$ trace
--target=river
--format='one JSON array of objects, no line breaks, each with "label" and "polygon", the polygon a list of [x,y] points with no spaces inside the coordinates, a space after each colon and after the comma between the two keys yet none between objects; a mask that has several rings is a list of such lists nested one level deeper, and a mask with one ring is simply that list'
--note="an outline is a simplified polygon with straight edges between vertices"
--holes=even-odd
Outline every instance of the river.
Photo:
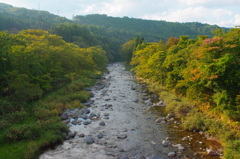
[{"label": "river", "polygon": [[[189,142],[181,141],[184,136],[178,128],[171,128],[163,124],[156,123],[156,119],[160,117],[149,110],[149,105],[145,104],[148,97],[143,91],[142,87],[134,80],[131,73],[125,70],[124,66],[120,63],[108,64],[109,73],[104,75],[103,80],[90,89],[93,94],[91,100],[95,102],[87,108],[95,118],[87,119],[90,117],[83,119],[81,118],[75,119],[83,121],[71,125],[73,118],[69,124],[71,132],[75,132],[74,138],[67,140],[62,144],[53,149],[47,151],[39,157],[42,159],[118,159],[142,159],[146,158],[153,159],[164,159],[173,158],[177,159],[184,158],[200,158],[203,156],[195,156],[196,146],[192,147]],[[82,124],[87,121],[90,123]],[[187,136],[191,136],[190,132]],[[200,148],[201,146],[196,147]]]}]

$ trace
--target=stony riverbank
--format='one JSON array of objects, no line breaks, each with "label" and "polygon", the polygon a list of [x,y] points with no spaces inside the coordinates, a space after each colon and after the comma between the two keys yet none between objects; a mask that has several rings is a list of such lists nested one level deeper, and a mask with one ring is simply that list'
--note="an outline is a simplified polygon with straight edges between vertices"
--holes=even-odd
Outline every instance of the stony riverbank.
[{"label": "stony riverbank", "polygon": [[[194,135],[186,133],[182,133],[178,126],[180,123],[174,118],[174,114],[168,114],[164,117],[160,117],[148,110],[151,108],[164,106],[164,102],[159,100],[157,96],[148,94],[141,86],[135,82],[130,72],[124,70],[124,66],[119,63],[108,65],[109,74],[105,74],[94,87],[87,90],[91,92],[91,99],[86,103],[86,107],[81,109],[67,110],[61,115],[61,120],[71,127],[68,135],[66,133],[67,139],[62,145],[57,146],[55,150],[50,150],[41,155],[39,159],[127,159],[142,159],[146,158],[151,159],[164,159],[173,158],[177,159],[184,158],[197,158],[208,157],[207,152],[207,145],[203,144],[204,136],[199,135],[199,141]],[[202,148],[202,150],[194,150],[194,146],[198,148]],[[158,102],[154,104],[153,98]],[[198,142],[193,145],[191,141]],[[173,125],[170,127],[167,125]]]}]

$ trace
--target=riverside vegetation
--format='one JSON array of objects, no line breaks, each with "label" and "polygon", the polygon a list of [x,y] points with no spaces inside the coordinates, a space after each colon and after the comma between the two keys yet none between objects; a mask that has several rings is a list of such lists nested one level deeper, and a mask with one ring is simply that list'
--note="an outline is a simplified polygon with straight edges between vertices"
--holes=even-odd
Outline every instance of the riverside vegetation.
[{"label": "riverside vegetation", "polygon": [[196,39],[191,39],[186,36],[182,36],[178,38],[173,37],[169,38],[167,42],[161,41],[158,43],[147,43],[138,37],[134,40],[130,40],[122,46],[122,52],[126,61],[130,62],[133,71],[139,79],[148,84],[150,90],[154,93],[159,95],[166,105],[166,112],[173,113],[183,121],[182,127],[187,130],[204,131],[210,136],[214,136],[224,145],[224,158],[240,158],[240,152],[240,96],[239,91],[240,87],[239,83],[240,79],[240,63],[239,59],[240,41],[240,28],[235,28],[226,32],[220,29],[213,31],[214,37],[210,38],[207,36],[200,36]]},{"label": "riverside vegetation", "polygon": [[89,93],[83,90],[94,83],[94,79],[99,76],[107,63],[107,59],[105,51],[98,47],[80,48],[76,45],[64,42],[59,36],[51,35],[47,32],[42,30],[24,30],[15,35],[4,32],[0,33],[1,54],[0,63],[1,74],[0,79],[1,83],[0,90],[1,99],[0,114],[0,158],[6,158],[10,159],[15,158],[32,158],[41,151],[42,148],[63,141],[65,137],[63,133],[69,130],[64,124],[60,122],[58,115],[62,113],[66,108],[81,107],[83,102],[87,101],[89,97]]},{"label": "riverside vegetation", "polygon": [[[240,110],[239,80],[240,76],[239,54],[240,46],[240,28],[235,28],[230,30],[208,25],[196,23],[187,24],[150,21],[140,20],[126,17],[122,18],[115,18],[104,15],[76,16],[74,21],[42,11],[29,10],[22,8],[16,8],[6,4],[0,3],[0,30],[9,30],[0,32],[0,154],[0,158],[19,159],[35,158],[46,147],[61,142],[65,139],[64,132],[68,132],[68,128],[60,122],[59,115],[67,108],[82,107],[82,103],[88,100],[89,94],[84,88],[93,85],[96,78],[100,77],[101,73],[105,68],[106,64],[121,59],[132,65],[134,71],[137,77],[148,83],[149,89],[161,98],[167,106],[165,111],[173,113],[183,121],[182,126],[187,130],[204,131],[210,135],[217,137],[224,147],[224,158],[239,158],[240,150],[239,118]],[[148,30],[144,27],[146,23],[156,29],[151,33],[142,32]],[[161,32],[155,31],[159,26],[168,25]],[[100,18],[110,24],[105,25],[95,20]],[[132,37],[136,36],[137,32],[146,39],[137,37],[128,41]],[[183,35],[190,35],[190,37],[177,34],[181,29]],[[219,28],[213,32],[213,37],[209,32],[215,28]],[[125,22],[132,25],[120,26]],[[140,22],[142,27],[134,27]],[[150,42],[165,39],[158,42]],[[179,38],[170,36],[181,36]]]}]

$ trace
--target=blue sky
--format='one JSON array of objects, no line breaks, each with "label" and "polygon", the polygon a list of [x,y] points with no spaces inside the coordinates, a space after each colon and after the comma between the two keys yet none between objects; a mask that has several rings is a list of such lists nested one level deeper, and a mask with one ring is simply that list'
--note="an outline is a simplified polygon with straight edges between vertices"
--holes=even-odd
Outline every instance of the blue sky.
[{"label": "blue sky", "polygon": [[99,13],[100,14],[106,14],[110,16],[121,17],[125,16],[137,18],[157,20],[164,20],[174,22],[199,22],[203,23],[214,24],[224,27],[232,27],[240,25],[240,0],[0,0],[0,2],[6,3],[18,7],[22,7],[30,9],[36,9],[45,10],[50,12],[54,14],[66,17],[70,19],[75,15],[82,15]]}]

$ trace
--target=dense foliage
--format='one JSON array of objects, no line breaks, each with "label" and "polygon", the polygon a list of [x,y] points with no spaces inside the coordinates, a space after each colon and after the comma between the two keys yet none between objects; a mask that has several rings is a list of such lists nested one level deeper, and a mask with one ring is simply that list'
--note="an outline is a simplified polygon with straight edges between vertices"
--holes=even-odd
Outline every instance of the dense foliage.
[{"label": "dense foliage", "polygon": [[[63,40],[58,36],[49,34],[47,31],[39,30],[24,30],[16,34],[10,34],[7,32],[0,32],[0,110],[0,158],[31,158],[39,152],[40,148],[63,140],[64,138],[63,132],[67,132],[67,128],[60,120],[58,116],[66,107],[81,107],[81,102],[86,102],[89,96],[88,92],[83,90],[84,86],[89,86],[96,73],[104,69],[108,61],[104,50],[98,47],[81,48],[74,44],[68,43]],[[64,89],[55,96],[48,97],[50,92],[60,88]],[[10,149],[16,149],[14,153],[9,153]],[[39,99],[42,101],[34,102]]]},{"label": "dense foliage", "polygon": [[[178,96],[190,99],[194,106],[188,106],[185,104],[178,106],[181,103],[171,103],[167,109],[174,112],[185,121],[185,125],[190,124],[188,128],[201,129],[205,130],[211,135],[217,136],[225,142],[231,141],[231,146],[227,145],[230,150],[226,155],[233,156],[229,158],[236,158],[239,153],[240,136],[239,132],[240,126],[240,97],[240,82],[240,28],[234,28],[226,33],[222,30],[219,29],[213,32],[215,35],[212,39],[207,36],[200,36],[196,39],[191,39],[187,36],[182,36],[179,38],[169,38],[167,42],[160,41],[159,43],[141,43],[137,46],[132,44],[134,41],[130,41],[123,45],[123,50],[129,50],[129,46],[132,46],[133,53],[127,52],[130,55],[131,63],[134,67],[134,71],[138,77],[154,82],[161,86],[163,90],[167,90],[174,93]],[[216,120],[207,121],[213,116],[222,124],[208,124],[216,122]],[[199,122],[193,123],[194,120],[200,120],[205,118],[205,121]],[[199,113],[208,116],[200,118]],[[160,93],[160,98],[165,95]],[[232,145],[235,141],[235,147]],[[229,134],[226,132],[232,132]],[[222,136],[224,133],[225,137]]]},{"label": "dense foliage", "polygon": [[50,32],[57,35],[62,36],[65,41],[73,43],[81,47],[90,47],[94,46],[101,47],[107,52],[107,56],[110,62],[121,60],[119,55],[120,53],[120,48],[121,44],[122,44],[130,38],[123,33],[125,32],[116,31],[110,30],[112,29],[107,29],[104,27],[93,26],[87,25],[83,25],[71,23],[63,23],[53,26],[50,30]]},{"label": "dense foliage", "polygon": [[158,39],[166,40],[170,37],[175,36],[189,35],[192,39],[198,35],[211,35],[211,31],[219,27],[215,25],[202,24],[197,22],[187,23],[167,22],[165,21],[147,20],[125,17],[121,18],[117,17],[112,17],[105,15],[94,14],[92,15],[81,16],[79,15],[74,17],[74,21],[81,24],[87,24],[100,26],[104,26],[108,28],[113,28],[119,30],[127,31],[134,34],[138,34],[143,37],[144,37],[146,41],[151,42],[156,42],[160,40]]}]

